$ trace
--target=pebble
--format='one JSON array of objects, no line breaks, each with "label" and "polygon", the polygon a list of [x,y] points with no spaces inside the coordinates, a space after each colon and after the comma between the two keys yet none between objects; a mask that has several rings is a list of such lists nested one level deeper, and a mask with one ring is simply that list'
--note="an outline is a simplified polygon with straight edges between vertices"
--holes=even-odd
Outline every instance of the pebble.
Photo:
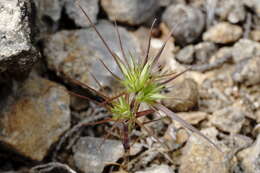
[{"label": "pebble", "polygon": [[207,63],[213,54],[217,51],[217,47],[214,43],[210,42],[202,42],[200,43],[196,45],[195,44],[194,50],[195,48],[195,55],[196,63],[202,64]]},{"label": "pebble", "polygon": [[260,42],[260,28],[259,30],[255,30],[251,31],[250,35],[251,39],[257,42]]},{"label": "pebble", "polygon": [[[76,26],[82,27],[86,27],[90,26],[90,24],[84,14],[75,2],[70,0],[66,0],[65,5],[66,14],[67,14],[69,18],[73,20],[75,22]],[[82,7],[87,13],[93,23],[97,23],[97,16],[99,11],[98,0],[86,0],[82,1],[79,1],[79,2]]]},{"label": "pebble", "polygon": [[260,83],[260,70],[259,65],[260,67],[260,56],[256,56],[244,61],[242,61],[238,64],[236,65],[236,69],[234,73],[232,74],[232,78],[234,82],[243,84],[244,85],[249,86],[256,85]]},{"label": "pebble", "polygon": [[183,46],[193,42],[199,38],[202,32],[205,25],[204,16],[202,12],[197,8],[196,8],[181,4],[172,4],[171,6],[167,7],[166,11],[164,13],[162,18],[163,22],[165,22],[169,29],[174,29],[173,34],[174,38],[176,39],[176,43]]},{"label": "pebble", "polygon": [[166,96],[170,97],[171,98],[164,99],[163,102],[165,105],[174,111],[188,111],[190,110],[197,105],[198,101],[198,95],[199,95],[198,91],[198,87],[196,82],[192,79],[191,79],[188,78],[183,81],[179,83],[174,84],[173,88],[170,91]]},{"label": "pebble", "polygon": [[154,18],[155,12],[159,9],[160,5],[158,1],[156,0],[123,0],[125,1],[119,0],[101,0],[101,5],[107,14],[110,20],[114,20],[131,25],[138,25],[146,21],[151,18]]},{"label": "pebble", "polygon": [[189,45],[180,50],[176,56],[176,59],[181,63],[187,64],[191,64],[194,60],[194,51],[195,53],[194,47],[193,45]]},{"label": "pebble", "polygon": [[223,44],[232,43],[238,40],[242,35],[242,30],[240,26],[231,24],[226,22],[222,22],[213,26],[206,31],[203,35],[203,40],[206,41],[211,41],[215,43]]},{"label": "pebble", "polygon": [[259,162],[260,158],[260,134],[258,134],[257,138],[253,145],[239,152],[237,156],[241,163],[242,170],[247,173],[259,173],[260,171],[260,166]]},{"label": "pebble", "polygon": [[222,109],[214,112],[212,118],[211,116],[210,122],[215,126],[223,131],[228,132],[232,134],[239,133],[240,129],[241,131],[242,126],[245,121],[245,114],[243,111],[236,107],[226,107]]},{"label": "pebble", "polygon": [[233,47],[233,52],[232,50],[233,59],[236,63],[241,61],[242,60],[249,59],[253,57],[260,56],[260,43],[247,39],[240,39],[238,42],[237,41]]},{"label": "pebble", "polygon": [[[192,169],[192,173],[229,173],[229,162],[225,157],[225,153],[223,153],[219,151],[211,145],[204,140],[203,141],[200,137],[193,135],[192,134],[187,142],[187,143],[183,149],[181,160],[181,164],[179,169],[179,173],[190,173]],[[210,128],[200,131],[216,143],[216,136],[218,133],[216,129],[214,128]]]},{"label": "pebble", "polygon": [[124,155],[124,150],[122,145],[120,141],[112,140],[105,140],[104,142],[102,138],[86,137],[81,137],[73,147],[73,156],[76,167],[80,170],[85,173],[102,173],[103,170],[107,163],[115,163],[118,159]]}]

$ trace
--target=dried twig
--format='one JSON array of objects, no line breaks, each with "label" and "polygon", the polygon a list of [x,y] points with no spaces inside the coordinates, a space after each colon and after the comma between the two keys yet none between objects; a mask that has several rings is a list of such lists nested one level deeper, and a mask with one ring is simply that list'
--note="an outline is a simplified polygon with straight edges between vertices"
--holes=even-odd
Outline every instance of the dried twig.
[{"label": "dried twig", "polygon": [[[39,165],[36,166],[30,169],[29,173],[46,173],[50,172],[54,169],[62,169],[67,171],[67,173],[77,173],[77,172],[70,168],[68,165],[57,162],[50,162],[50,163]],[[66,173],[65,171],[62,172]]]},{"label": "dried twig", "polygon": [[[52,159],[52,160],[56,160],[57,154],[59,150],[60,150],[62,146],[69,137],[70,137],[75,133],[81,128],[85,126],[87,124],[91,122],[95,122],[96,121],[107,117],[111,115],[105,113],[101,113],[99,116],[98,113],[100,113],[101,110],[97,110],[97,111],[92,114],[96,116],[86,117],[88,118],[84,119],[77,124],[69,130],[62,136],[57,145],[53,154]],[[69,146],[71,147],[72,145],[70,142]],[[67,148],[68,150],[68,147]]]}]

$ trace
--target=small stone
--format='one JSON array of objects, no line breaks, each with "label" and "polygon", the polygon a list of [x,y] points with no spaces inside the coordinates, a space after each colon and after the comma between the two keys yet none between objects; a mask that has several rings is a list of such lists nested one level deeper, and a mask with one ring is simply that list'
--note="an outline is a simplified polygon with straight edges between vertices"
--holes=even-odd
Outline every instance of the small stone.
[{"label": "small stone", "polygon": [[222,22],[213,26],[203,34],[203,40],[206,41],[211,41],[215,43],[225,44],[230,43],[232,43],[238,40],[242,35],[242,31],[241,27],[240,27],[236,25],[230,24],[226,22]]},{"label": "small stone", "polygon": [[210,42],[203,42],[201,43],[200,43],[196,45],[195,46],[195,53],[196,63],[207,63],[212,55],[216,52],[217,48],[217,47],[214,43]]},{"label": "small stone", "polygon": [[11,147],[22,155],[31,159],[41,161],[46,155],[49,150],[51,145],[55,143],[59,138],[70,126],[69,94],[67,92],[65,88],[57,84],[38,77],[31,77],[25,81],[24,85],[11,96],[10,95],[4,109],[0,113],[0,141],[5,144]]},{"label": "small stone", "polygon": [[[207,142],[199,137],[194,135],[191,135],[187,143],[183,149],[183,153],[181,159],[181,164],[179,169],[179,173],[190,173],[192,169],[192,173],[229,173],[229,164],[228,159],[225,159],[225,153],[223,153],[219,151]],[[214,142],[216,143],[217,130],[214,128],[209,128],[201,131],[202,133],[208,137]]]},{"label": "small stone", "polygon": [[[104,67],[98,60],[98,58],[102,59],[104,62],[113,73],[119,76],[122,76],[120,70],[106,48],[105,47],[92,28],[79,30],[71,31],[62,31],[55,34],[51,36],[45,41],[46,45],[45,46],[44,53],[46,57],[47,63],[49,68],[57,72],[58,76],[60,71],[64,72],[68,76],[74,79],[76,79],[97,89],[101,89],[99,87],[89,72],[95,75],[96,78],[103,87],[107,87],[114,91],[120,88],[120,84],[118,82]],[[113,25],[106,21],[101,21],[96,26],[99,31],[103,36],[109,46],[112,50],[114,52],[121,57],[121,53],[116,34],[111,34],[111,31],[115,31]],[[131,52],[134,58],[139,58],[139,54],[140,50],[139,42],[126,30],[119,26],[119,30],[125,51],[127,47],[130,52]],[[127,52],[126,54],[127,58],[131,58],[130,57]]]},{"label": "small stone", "polygon": [[37,30],[35,39],[38,40],[39,40],[46,36],[47,32],[48,33],[56,32],[58,30],[59,26],[59,22],[61,18],[62,12],[64,6],[65,0],[33,0],[36,10],[35,21]]},{"label": "small stone", "polygon": [[118,159],[124,155],[124,150],[122,145],[120,141],[112,140],[105,140],[103,144],[103,138],[85,137],[81,137],[73,148],[73,156],[76,167],[80,170],[85,173],[101,173],[108,162],[113,162],[115,163]]},{"label": "small stone", "polygon": [[255,30],[251,31],[250,35],[252,40],[257,41],[255,42],[260,42],[260,30]]},{"label": "small stone", "polygon": [[249,59],[253,57],[260,56],[260,43],[247,39],[240,39],[233,47],[233,58],[236,63],[241,61],[242,60]]},{"label": "small stone", "polygon": [[260,123],[260,111],[259,109],[256,113],[256,117],[257,123]]},{"label": "small stone", "polygon": [[[178,115],[187,122],[193,125],[196,125],[207,118],[208,116],[208,114],[204,112],[200,112],[199,111],[195,112],[181,112],[176,114]],[[183,126],[178,122],[176,122],[176,128],[179,128]]]},{"label": "small stone", "polygon": [[199,9],[185,5],[181,4],[174,4],[170,6],[169,6],[164,13],[162,18],[163,22],[165,22],[168,27],[168,28],[173,29],[173,35],[176,40],[176,42],[180,45],[184,46],[195,41],[201,34],[203,30],[205,23],[203,14]]},{"label": "small stone", "polygon": [[214,10],[215,14],[219,17],[221,21],[225,21],[227,20],[231,23],[236,23],[243,22],[245,19],[246,15],[246,11],[244,5],[242,1],[232,0],[218,0],[216,5],[217,5]]},{"label": "small stone", "polygon": [[189,136],[188,132],[184,129],[181,129],[177,131],[176,138],[176,143],[181,145],[185,143],[189,138]]},{"label": "small stone", "polygon": [[191,64],[194,60],[194,46],[192,45],[188,45],[190,46],[187,46],[180,50],[177,55],[176,58],[179,62],[186,64]]},{"label": "small stone", "polygon": [[[35,48],[32,44],[31,38],[32,34],[31,29],[31,22],[30,18],[31,14],[31,4],[30,0],[15,0],[11,1],[7,0],[1,0],[0,3],[0,65],[0,80],[7,81],[14,79],[21,80],[26,78],[31,69],[33,65],[38,59],[39,55]],[[2,76],[8,76],[2,80],[1,78]]]},{"label": "small stone", "polygon": [[243,84],[247,86],[254,85],[260,83],[260,56],[258,56],[256,57],[251,58],[248,60],[242,61],[238,64],[236,65],[236,69],[232,76],[232,78],[235,82]]},{"label": "small stone", "polygon": [[60,21],[62,9],[64,4],[65,0],[33,0],[35,4],[37,9],[37,13],[40,17],[42,19],[47,17],[54,22],[58,22],[59,19]]},{"label": "small stone", "polygon": [[222,109],[214,112],[213,115],[210,120],[213,125],[222,130],[226,132],[233,133],[233,134],[237,133],[241,130],[242,126],[245,121],[245,114],[243,111],[236,107],[226,107]]},{"label": "small stone", "polygon": [[169,93],[167,93],[167,96],[171,98],[167,99],[164,99],[163,102],[165,105],[175,111],[182,111],[184,112],[190,110],[197,105],[198,99],[198,95],[199,95],[198,91],[198,87],[196,82],[192,79],[185,79],[184,81],[180,83],[176,83],[173,87]]},{"label": "small stone", "polygon": [[260,17],[260,5],[259,0],[243,0],[244,5],[254,11],[257,17]]},{"label": "small stone", "polygon": [[159,8],[160,6],[157,0],[123,0],[125,1],[119,0],[101,0],[101,5],[105,11],[107,13],[110,20],[115,20],[132,25],[138,25],[144,22],[153,17],[155,13]]},{"label": "small stone", "polygon": [[173,169],[167,165],[163,164],[161,165],[153,165],[152,167],[148,168],[147,168],[143,171],[138,171],[134,173],[174,173]]},{"label": "small stone", "polygon": [[[73,0],[66,0],[65,7],[66,12],[69,18],[73,20],[77,26],[82,27],[86,27],[90,26],[90,24],[87,20],[85,15],[84,14],[75,3]],[[93,23],[96,23],[97,21],[97,17],[99,10],[98,4],[98,0],[86,0],[82,1],[79,1],[79,2],[82,7],[87,13]]]},{"label": "small stone", "polygon": [[260,134],[258,134],[257,138],[254,144],[251,146],[241,151],[237,154],[238,158],[241,162],[241,166],[243,170],[243,172],[250,173],[259,173],[260,171],[260,166],[259,162],[260,158]]},{"label": "small stone", "polygon": [[234,8],[233,7],[230,11],[228,15],[228,18],[227,18],[229,22],[234,24],[244,21],[246,17],[246,13],[245,9],[243,5],[240,5],[240,3],[235,3],[237,4]]}]

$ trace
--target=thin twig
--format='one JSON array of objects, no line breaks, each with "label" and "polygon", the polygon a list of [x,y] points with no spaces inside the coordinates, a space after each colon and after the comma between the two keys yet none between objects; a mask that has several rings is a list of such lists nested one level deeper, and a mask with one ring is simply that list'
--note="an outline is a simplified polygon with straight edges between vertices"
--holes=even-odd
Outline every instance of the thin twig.
[{"label": "thin twig", "polygon": [[111,115],[107,114],[103,113],[105,114],[102,114],[94,116],[88,117],[85,119],[84,119],[77,124],[69,130],[62,136],[57,145],[53,154],[52,159],[52,160],[56,160],[57,154],[61,148],[62,146],[68,138],[76,132],[81,128],[87,124],[91,122],[97,121],[97,120],[105,118]]},{"label": "thin twig", "polygon": [[68,173],[78,173],[72,169],[67,165],[62,163],[56,162],[50,162],[50,163],[39,165],[36,166],[30,169],[29,173],[47,173],[56,168],[60,168],[64,169],[68,171]]}]

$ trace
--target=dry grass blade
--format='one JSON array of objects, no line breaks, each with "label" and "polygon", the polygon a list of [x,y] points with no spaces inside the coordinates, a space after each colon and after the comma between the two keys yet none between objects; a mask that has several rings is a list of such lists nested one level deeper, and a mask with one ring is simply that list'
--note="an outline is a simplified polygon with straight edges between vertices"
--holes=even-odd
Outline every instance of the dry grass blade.
[{"label": "dry grass blade", "polygon": [[154,27],[156,20],[155,18],[150,29],[150,31],[147,47],[146,54],[144,59],[143,68],[148,61],[149,54],[150,50],[151,41],[152,35],[152,31]]},{"label": "dry grass blade", "polygon": [[217,149],[221,152],[222,152],[220,148],[213,142],[207,137],[194,127],[181,118],[176,114],[164,106],[160,104],[155,104],[157,105],[153,105],[154,108],[163,112],[167,115],[174,120],[179,122],[180,123],[186,128],[196,133],[202,137],[207,141],[210,143]]}]

